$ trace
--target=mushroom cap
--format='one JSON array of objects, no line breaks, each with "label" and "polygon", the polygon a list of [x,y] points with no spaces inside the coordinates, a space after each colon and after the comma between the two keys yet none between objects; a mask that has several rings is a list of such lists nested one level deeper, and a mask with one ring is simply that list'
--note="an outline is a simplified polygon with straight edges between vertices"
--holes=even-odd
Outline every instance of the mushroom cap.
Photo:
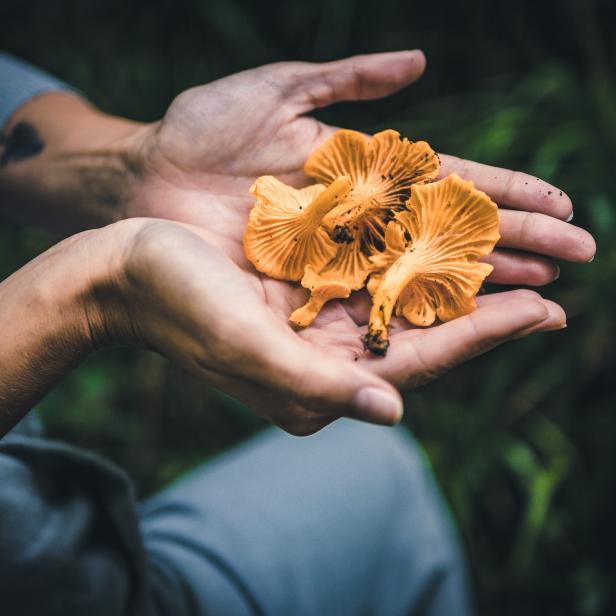
[{"label": "mushroom cap", "polygon": [[338,245],[338,250],[332,260],[326,264],[324,268],[319,272],[322,278],[328,280],[336,280],[348,285],[354,290],[362,288],[370,272],[375,271],[375,266],[370,259],[362,250],[360,238],[356,238],[350,243]]},{"label": "mushroom cap", "polygon": [[286,280],[300,280],[308,263],[320,269],[334,257],[339,246],[332,241],[320,225],[323,213],[336,206],[347,194],[351,184],[348,178],[338,178],[327,187],[318,184],[299,189],[286,185],[272,176],[259,177],[249,191],[256,196],[256,202],[250,213],[247,227],[243,240],[245,254],[257,270],[274,278]]},{"label": "mushroom cap", "polygon": [[389,129],[369,136],[357,131],[342,129],[337,131],[309,156],[304,165],[305,173],[323,184],[328,185],[337,177],[345,175],[350,177],[354,192],[361,192],[363,188],[368,192],[378,192],[385,205],[396,204],[402,205],[408,197],[408,190],[412,184],[434,179],[438,173],[440,166],[438,157],[426,141],[413,142],[401,137],[397,131]]},{"label": "mushroom cap", "polygon": [[348,199],[332,210],[324,219],[324,224],[331,236],[336,237],[337,230],[344,229],[347,236],[362,235],[363,242],[374,252],[382,247],[382,240],[387,223],[391,216],[391,208],[402,209],[409,196],[412,185],[433,180],[437,176],[440,166],[438,157],[426,141],[412,142],[405,138],[401,139],[397,131],[385,130],[370,137],[353,130],[339,130],[310,155],[304,166],[304,171],[319,182],[327,185],[343,174],[351,179],[352,189]]},{"label": "mushroom cap", "polygon": [[397,315],[403,315],[414,325],[429,326],[437,319],[447,321],[471,312],[475,306],[474,297],[493,267],[477,261],[478,257],[490,254],[499,238],[497,207],[486,194],[476,189],[473,184],[454,174],[441,181],[414,187],[405,211],[396,214],[395,220],[388,224],[385,239],[385,252],[370,259],[380,272],[371,276],[367,289],[374,295],[370,324],[373,336],[386,337],[386,329],[394,307]]}]

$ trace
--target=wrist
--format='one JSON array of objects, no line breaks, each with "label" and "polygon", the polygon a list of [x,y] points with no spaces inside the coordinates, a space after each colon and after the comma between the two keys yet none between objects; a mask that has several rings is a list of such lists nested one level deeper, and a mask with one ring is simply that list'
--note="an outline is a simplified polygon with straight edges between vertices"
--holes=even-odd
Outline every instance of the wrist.
[{"label": "wrist", "polygon": [[101,230],[87,231],[67,239],[41,255],[0,284],[0,402],[0,438],[59,381],[66,377],[78,364],[101,347],[127,342],[126,327],[127,318],[121,306],[123,299],[120,289],[130,230],[106,228]]},{"label": "wrist", "polygon": [[[129,273],[139,235],[152,221],[145,219],[132,219],[112,224],[99,229],[83,231],[62,241],[35,259],[0,285],[0,304],[13,305],[17,314],[21,305],[32,306],[32,322],[40,321],[42,325],[37,334],[52,349],[54,340],[68,351],[68,355],[78,359],[105,348],[137,344],[141,342],[134,333],[132,304],[141,300],[141,290]],[[7,331],[8,320],[0,326],[0,331]]]},{"label": "wrist", "polygon": [[64,232],[73,232],[87,228],[103,226],[126,217],[126,207],[137,193],[143,174],[144,143],[152,129],[150,125],[117,118],[100,112],[86,101],[73,94],[62,92],[53,92],[36,97],[18,109],[4,128],[0,156],[0,201],[11,205],[6,214],[18,213],[21,221],[36,224]]},{"label": "wrist", "polygon": [[98,229],[83,233],[76,237],[83,241],[83,245],[76,248],[77,260],[89,264],[73,295],[79,308],[80,317],[92,351],[119,346],[128,346],[147,345],[136,322],[135,314],[139,314],[142,320],[145,316],[143,279],[136,280],[131,274],[131,264],[135,259],[135,254],[138,250],[140,234],[154,221],[134,218],[117,222]]},{"label": "wrist", "polygon": [[87,324],[83,317],[88,288],[81,274],[83,263],[79,263],[73,247],[79,238],[72,238],[43,254],[0,284],[0,329],[2,340],[0,350],[0,436],[11,427],[58,382],[93,351]]}]

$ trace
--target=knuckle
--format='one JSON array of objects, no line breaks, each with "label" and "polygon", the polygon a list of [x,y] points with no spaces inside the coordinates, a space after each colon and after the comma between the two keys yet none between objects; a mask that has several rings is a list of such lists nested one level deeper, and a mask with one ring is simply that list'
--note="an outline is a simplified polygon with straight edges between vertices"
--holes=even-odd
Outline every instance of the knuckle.
[{"label": "knuckle", "polygon": [[524,212],[520,222],[518,236],[518,243],[521,244],[527,243],[529,238],[535,235],[537,219],[540,215],[534,212]]},{"label": "knuckle", "polygon": [[528,321],[539,322],[549,316],[549,312],[545,304],[540,301],[532,300],[520,301],[517,312],[522,314]]},{"label": "knuckle", "polygon": [[503,188],[501,192],[501,200],[506,203],[511,201],[516,187],[519,181],[523,180],[521,172],[516,171],[511,171],[506,174],[506,179]]},{"label": "knuckle", "polygon": [[557,269],[553,264],[538,262],[536,262],[531,268],[529,277],[532,283],[538,285],[544,285],[553,281],[556,275]]},{"label": "knuckle", "polygon": [[362,99],[364,90],[364,81],[363,76],[361,70],[361,64],[358,59],[354,59],[349,65],[350,78],[349,80],[352,85],[354,97],[358,99]]},{"label": "knuckle", "polygon": [[254,70],[260,71],[259,77],[261,82],[270,88],[274,95],[280,98],[286,98],[294,91],[297,81],[298,76],[302,71],[303,62],[276,62]]},{"label": "knuckle", "polygon": [[527,289],[518,289],[513,291],[512,290],[512,294],[519,299],[540,300],[541,298],[540,294],[535,291]]}]

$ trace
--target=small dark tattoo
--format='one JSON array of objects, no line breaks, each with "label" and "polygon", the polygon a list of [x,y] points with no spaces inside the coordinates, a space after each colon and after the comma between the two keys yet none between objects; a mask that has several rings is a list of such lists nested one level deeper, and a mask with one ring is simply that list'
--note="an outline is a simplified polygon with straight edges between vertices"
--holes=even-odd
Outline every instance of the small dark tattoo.
[{"label": "small dark tattoo", "polygon": [[6,166],[10,163],[24,160],[36,156],[44,149],[45,145],[33,125],[24,122],[20,122],[14,126],[9,136],[0,136],[0,146],[4,146],[3,150],[0,156],[0,167]]}]

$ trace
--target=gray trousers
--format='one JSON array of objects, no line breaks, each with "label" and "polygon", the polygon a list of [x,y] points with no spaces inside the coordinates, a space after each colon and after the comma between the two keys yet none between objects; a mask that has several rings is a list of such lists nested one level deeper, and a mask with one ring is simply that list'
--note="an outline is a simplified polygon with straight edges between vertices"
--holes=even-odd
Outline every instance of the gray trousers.
[{"label": "gray trousers", "polygon": [[14,432],[0,442],[0,596],[6,615],[61,616],[143,614],[148,616],[245,615],[408,615],[454,616],[471,614],[464,564],[453,529],[427,463],[418,446],[403,429],[389,429],[342,420],[313,436],[299,439],[272,429],[196,470],[160,494],[140,505],[134,503],[130,483],[119,470],[87,453],[35,436]]}]

